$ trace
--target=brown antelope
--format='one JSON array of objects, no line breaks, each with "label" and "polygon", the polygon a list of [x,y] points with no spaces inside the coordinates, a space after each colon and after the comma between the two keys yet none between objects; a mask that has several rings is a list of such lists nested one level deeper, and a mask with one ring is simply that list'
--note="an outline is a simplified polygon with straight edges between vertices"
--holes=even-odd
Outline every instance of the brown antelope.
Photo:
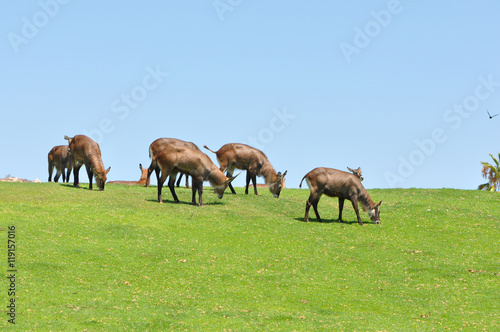
[{"label": "brown antelope", "polygon": [[120,181],[122,180],[116,181],[108,181],[108,183],[120,184],[131,185],[145,185],[146,183],[146,181],[148,169],[144,169],[142,166],[142,164],[139,164],[139,167],[141,171],[141,176],[139,180],[140,181]]},{"label": "brown antelope", "polygon": [[322,221],[319,215],[317,207],[319,201],[322,194],[332,197],[339,197],[339,222],[342,222],[342,212],[345,198],[350,200],[357,216],[358,223],[361,225],[363,224],[360,217],[358,207],[359,201],[363,210],[368,212],[370,219],[375,223],[380,223],[380,212],[379,208],[382,202],[375,204],[370,197],[368,193],[361,183],[359,178],[355,175],[335,169],[319,167],[314,169],[305,175],[301,181],[299,187],[300,188],[305,178],[310,191],[310,195],[306,203],[305,216],[305,221],[309,222],[308,216],[310,207],[312,205],[318,221]]},{"label": "brown antelope", "polygon": [[[149,155],[151,159],[151,164],[148,170],[147,176],[146,187],[149,187],[150,183],[150,176],[154,169],[158,182],[160,177],[160,166],[159,168],[156,161],[157,157],[157,154],[167,147],[173,145],[178,146],[185,147],[202,152],[195,144],[191,142],[187,142],[179,139],[171,138],[160,138],[151,143],[149,150]],[[177,183],[177,187],[178,187],[182,176],[182,172]],[[189,188],[188,179],[186,175],[186,187]]]},{"label": "brown antelope", "polygon": [[73,166],[74,185],[76,188],[79,184],[79,171],[82,165],[85,165],[89,179],[89,189],[93,190],[92,179],[95,174],[96,182],[100,190],[104,190],[105,183],[107,179],[107,174],[111,168],[105,169],[102,160],[99,145],[90,138],[84,135],[77,135],[72,138],[65,136],[64,138],[68,140],[71,159]]},{"label": "brown antelope", "polygon": [[56,146],[52,148],[48,155],[48,171],[49,173],[48,182],[52,182],[52,177],[54,166],[56,169],[56,174],[54,178],[54,182],[58,183],[58,180],[62,173],[63,182],[69,182],[70,173],[73,167],[72,166],[71,160],[69,152],[69,145],[62,145],[60,146]]},{"label": "brown antelope", "polygon": [[360,179],[360,181],[363,181],[364,179],[362,176],[362,172],[360,167],[359,167],[355,170],[348,167],[346,168]]},{"label": "brown antelope", "polygon": [[199,197],[199,206],[203,205],[202,201],[203,181],[209,181],[212,186],[219,199],[223,198],[224,191],[229,184],[235,177],[228,178],[216,167],[208,156],[200,151],[180,146],[169,145],[156,155],[156,161],[161,171],[161,176],[158,182],[158,201],[162,204],[162,199],[161,195],[163,184],[169,175],[169,180],[168,185],[175,202],[179,202],[178,198],[175,192],[174,185],[177,173],[180,172],[192,176],[192,203],[196,204],[195,194],[197,190]]},{"label": "brown antelope", "polygon": [[[259,195],[257,194],[256,176],[263,176],[265,181],[274,197],[279,197],[282,187],[282,183],[287,172],[286,170],[282,176],[281,172],[277,173],[263,152],[259,150],[244,144],[234,143],[228,143],[221,147],[217,152],[210,149],[204,144],[204,148],[216,154],[220,167],[221,171],[227,170],[226,176],[231,177],[235,169],[247,170],[245,194],[248,194],[249,181],[252,180],[255,195]],[[233,194],[237,194],[230,183],[229,186]]]}]

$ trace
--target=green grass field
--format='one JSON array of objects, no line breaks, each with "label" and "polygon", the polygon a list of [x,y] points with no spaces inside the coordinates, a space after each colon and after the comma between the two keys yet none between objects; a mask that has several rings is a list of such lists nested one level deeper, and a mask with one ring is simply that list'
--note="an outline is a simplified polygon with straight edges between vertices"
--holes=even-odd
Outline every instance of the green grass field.
[{"label": "green grass field", "polygon": [[[192,191],[182,188],[177,191],[181,203],[174,204],[168,188],[164,191],[164,204],[156,202],[156,188],[132,187],[108,184],[103,192],[59,184],[0,183],[0,234],[2,243],[7,244],[9,227],[15,226],[16,312],[15,326],[8,322],[9,280],[5,277],[0,284],[0,303],[5,313],[0,320],[0,328],[43,331],[53,330],[78,331],[120,330],[155,331],[176,329],[185,330],[267,330],[302,331],[314,329],[388,331],[473,330],[500,331],[500,193],[456,190],[396,189],[368,190],[374,201],[383,200],[380,225],[371,224],[367,215],[362,213],[363,226],[358,225],[350,202],[346,202],[343,225],[337,222],[338,199],[322,197],[318,208],[325,223],[318,223],[311,208],[311,223],[303,222],[305,203],[310,191],[306,189],[284,189],[277,200],[263,187],[259,196],[243,195],[243,188],[237,188],[238,195],[226,194],[221,201],[214,195],[211,188],[204,188],[204,207],[190,205]],[[5,244],[0,254],[4,276],[8,276],[8,250]]]}]

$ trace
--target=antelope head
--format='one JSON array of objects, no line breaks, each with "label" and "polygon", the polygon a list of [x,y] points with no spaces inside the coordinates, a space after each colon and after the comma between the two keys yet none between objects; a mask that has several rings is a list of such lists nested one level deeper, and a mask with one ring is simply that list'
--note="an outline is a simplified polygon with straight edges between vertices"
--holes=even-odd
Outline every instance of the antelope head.
[{"label": "antelope head", "polygon": [[226,179],[222,185],[216,186],[214,187],[214,191],[217,195],[219,199],[223,199],[222,198],[225,190],[229,185],[241,172],[236,175],[237,176],[226,178]]},{"label": "antelope head", "polygon": [[282,175],[281,172],[278,172],[276,182],[270,184],[269,187],[270,192],[273,194],[273,197],[278,198],[280,198],[279,197],[281,190],[285,185],[285,176],[287,173],[287,171],[285,171]]},{"label": "antelope head", "polygon": [[360,181],[363,181],[364,178],[362,176],[362,172],[360,167],[359,167],[355,170],[348,167],[346,168],[360,179]]},{"label": "antelope head", "polygon": [[379,208],[383,201],[378,202],[380,203],[375,204],[373,208],[368,211],[369,216],[372,222],[373,221],[375,224],[379,224],[380,222],[380,210]]},{"label": "antelope head", "polygon": [[99,190],[104,190],[105,183],[107,180],[107,174],[110,170],[111,167],[110,167],[102,174],[100,174],[94,170],[94,174],[96,179],[96,182],[99,188]]}]

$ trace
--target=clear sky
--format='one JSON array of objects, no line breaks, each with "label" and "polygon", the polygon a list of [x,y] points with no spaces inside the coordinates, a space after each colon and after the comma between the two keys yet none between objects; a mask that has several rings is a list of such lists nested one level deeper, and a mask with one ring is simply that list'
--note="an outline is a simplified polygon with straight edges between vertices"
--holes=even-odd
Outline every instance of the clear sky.
[{"label": "clear sky", "polygon": [[[493,114],[500,113],[500,2],[496,1],[316,1],[211,0],[199,1],[125,1],[28,0],[4,2],[0,16],[0,108],[2,116],[0,135],[0,178],[8,174],[22,178],[47,180],[47,154],[53,146],[66,144],[63,135],[87,134],[99,142],[105,167],[111,166],[109,180],[137,180],[140,174],[138,164],[149,166],[148,146],[158,137],[175,137],[217,149],[226,143],[245,142],[263,150],[277,171],[288,170],[287,186],[296,188],[304,175],[315,167],[362,168],[367,188],[417,187],[474,189],[482,182],[480,161],[492,161],[488,154],[500,152],[500,116],[489,120],[486,110]],[[82,183],[88,181],[85,171],[80,170]],[[243,175],[235,184],[243,186]],[[217,165],[215,156],[206,152]]]}]

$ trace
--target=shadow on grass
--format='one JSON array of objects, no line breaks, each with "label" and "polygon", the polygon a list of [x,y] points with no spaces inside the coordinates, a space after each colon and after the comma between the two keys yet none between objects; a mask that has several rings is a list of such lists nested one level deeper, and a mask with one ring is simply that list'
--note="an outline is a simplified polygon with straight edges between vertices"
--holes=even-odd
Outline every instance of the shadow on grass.
[{"label": "shadow on grass", "polygon": [[[341,225],[347,225],[358,224],[358,222],[357,220],[349,221],[344,220],[341,222],[338,221],[338,219],[322,219],[322,221],[320,223],[317,219],[313,219],[309,218],[309,222],[319,223],[322,224],[326,224],[335,223]],[[306,218],[300,217],[293,218],[298,221],[305,222],[306,222],[305,219]],[[371,224],[371,222],[366,223],[365,221],[363,224]]]},{"label": "shadow on grass", "polygon": [[[84,190],[90,190],[88,186],[82,186],[80,185],[76,187],[72,184],[68,183],[57,183],[61,186],[63,186],[69,188]],[[95,187],[92,191],[95,189],[97,190],[94,191],[100,191],[97,189]]]},{"label": "shadow on grass", "polygon": [[[182,201],[176,202],[172,200],[166,200],[164,199],[162,204],[175,204],[186,205],[195,206],[192,202]],[[207,203],[203,203],[203,206],[216,205],[223,205],[223,203],[221,202],[209,202]],[[158,200],[156,199],[146,199],[145,201],[151,202],[158,203]],[[199,206],[199,205],[200,204],[196,203],[196,206]]]}]

